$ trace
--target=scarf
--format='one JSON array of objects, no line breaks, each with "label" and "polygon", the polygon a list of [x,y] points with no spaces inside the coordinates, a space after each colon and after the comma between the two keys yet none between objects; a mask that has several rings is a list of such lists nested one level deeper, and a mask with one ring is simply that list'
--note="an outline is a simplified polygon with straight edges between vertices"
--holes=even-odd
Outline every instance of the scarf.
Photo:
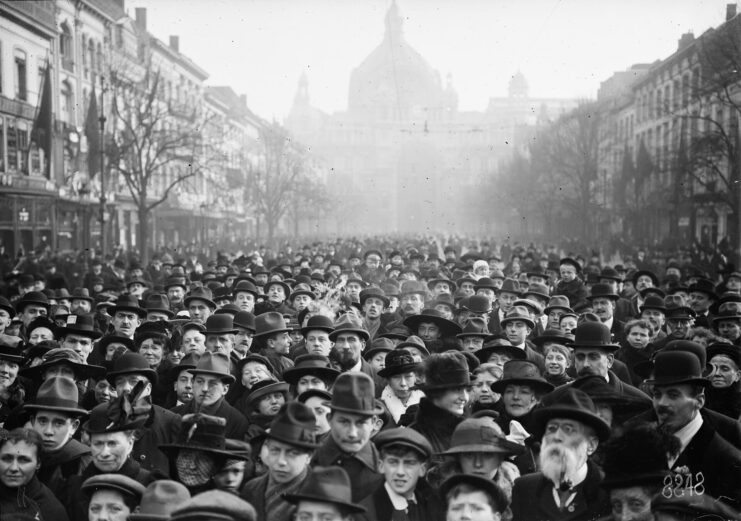
[{"label": "scarf", "polygon": [[420,390],[413,390],[409,398],[405,404],[396,396],[388,385],[382,391],[381,399],[387,407],[393,418],[394,422],[398,424],[400,418],[406,411],[409,406],[418,404],[421,398],[426,395]]},{"label": "scarf", "polygon": [[273,481],[272,477],[268,477],[268,481],[266,489],[264,501],[265,519],[271,521],[289,521],[293,513],[294,506],[286,501],[282,496],[285,494],[292,494],[298,492],[308,473],[308,468],[306,468],[295,478],[287,483],[277,483]]}]

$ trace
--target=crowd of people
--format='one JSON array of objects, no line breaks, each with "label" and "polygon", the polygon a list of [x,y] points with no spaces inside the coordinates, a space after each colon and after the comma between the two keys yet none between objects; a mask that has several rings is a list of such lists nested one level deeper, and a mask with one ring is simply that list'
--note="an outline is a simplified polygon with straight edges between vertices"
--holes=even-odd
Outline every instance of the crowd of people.
[{"label": "crowd of people", "polygon": [[108,255],[58,263],[42,254],[3,264],[0,309],[0,520],[91,521],[155,520],[356,521],[741,520],[741,274],[724,258],[700,265],[682,254],[653,260],[643,250],[614,264],[549,246],[542,248],[417,238],[406,240],[385,238],[313,243],[274,254],[265,248],[207,258],[197,250],[178,257],[163,251],[144,266],[134,256]]}]

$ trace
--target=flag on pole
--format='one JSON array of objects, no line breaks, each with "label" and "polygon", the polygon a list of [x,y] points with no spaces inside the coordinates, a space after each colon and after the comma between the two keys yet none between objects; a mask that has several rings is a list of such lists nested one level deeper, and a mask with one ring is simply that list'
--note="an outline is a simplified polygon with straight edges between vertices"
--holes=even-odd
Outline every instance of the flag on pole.
[{"label": "flag on pole", "polygon": [[88,145],[87,160],[88,170],[88,174],[91,180],[99,171],[100,147],[100,138],[99,119],[95,86],[93,86],[90,97],[84,130]]},{"label": "flag on pole", "polygon": [[35,144],[44,151],[45,167],[45,177],[50,178],[50,172],[53,132],[52,95],[51,72],[49,63],[47,62],[44,74],[40,101],[37,110],[36,116],[34,120],[30,142]]}]

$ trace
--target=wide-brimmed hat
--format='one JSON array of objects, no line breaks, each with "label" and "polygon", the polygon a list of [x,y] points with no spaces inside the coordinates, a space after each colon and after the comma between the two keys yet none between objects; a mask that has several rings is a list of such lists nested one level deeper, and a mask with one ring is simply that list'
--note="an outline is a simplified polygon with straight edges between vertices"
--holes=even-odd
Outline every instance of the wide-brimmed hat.
[{"label": "wide-brimmed hat", "polygon": [[394,446],[400,446],[409,448],[422,455],[424,460],[429,459],[433,453],[433,449],[428,439],[423,435],[414,429],[400,427],[383,430],[376,435],[373,439],[374,445],[381,451],[383,447]]},{"label": "wide-brimmed hat", "polygon": [[169,380],[173,382],[177,381],[179,376],[182,371],[189,371],[195,368],[201,356],[198,352],[190,352],[182,358],[179,364],[173,366],[168,370],[168,374]]},{"label": "wide-brimmed hat", "polygon": [[390,339],[386,338],[381,338],[379,337],[372,341],[368,349],[364,350],[362,354],[363,358],[367,361],[371,360],[375,356],[380,353],[388,353],[395,349],[395,345]]},{"label": "wide-brimmed hat", "polygon": [[370,335],[360,322],[356,320],[349,314],[345,314],[336,322],[334,331],[329,333],[329,339],[334,342],[340,334],[349,333],[355,333],[363,340],[367,341],[370,339]]},{"label": "wide-brimmed hat", "polygon": [[653,365],[650,377],[646,381],[647,384],[658,386],[667,386],[684,384],[688,384],[706,386],[710,386],[710,381],[704,377],[700,360],[695,354],[687,351],[669,350],[665,350],[656,354],[652,361]]},{"label": "wide-brimmed hat", "polygon": [[527,310],[524,306],[513,306],[505,316],[500,322],[501,328],[502,326],[503,330],[507,323],[515,321],[521,321],[528,325],[530,329],[535,329],[535,323],[531,317]]},{"label": "wide-brimmed hat", "polygon": [[92,378],[97,380],[105,374],[106,368],[96,365],[90,365],[77,352],[70,348],[56,348],[50,350],[44,355],[40,364],[34,366],[21,369],[20,375],[31,380],[36,381],[40,380],[48,369],[54,366],[61,365],[69,366],[74,371],[76,381],[83,381]]},{"label": "wide-brimmed hat", "polygon": [[252,281],[245,278],[241,279],[241,281],[238,277],[238,282],[234,285],[232,290],[232,294],[236,296],[237,293],[242,292],[246,292],[252,294],[256,299],[259,295],[258,291],[255,285]]},{"label": "wide-brimmed hat", "polygon": [[233,459],[247,459],[247,457],[227,449],[225,435],[227,423],[226,418],[200,413],[187,414],[182,417],[182,424],[178,440],[174,443],[159,445],[160,450],[174,457],[179,450],[192,450]]},{"label": "wide-brimmed hat", "polygon": [[593,321],[586,321],[573,330],[574,340],[570,345],[573,349],[584,348],[592,348],[601,349],[609,351],[615,351],[620,348],[620,345],[612,341],[612,336],[609,328],[601,322]]},{"label": "wide-brimmed hat", "polygon": [[491,416],[483,416],[474,418],[468,418],[457,425],[452,435],[449,449],[441,454],[454,454],[478,452],[485,453],[519,454],[525,451],[525,447],[506,439],[501,429]]},{"label": "wide-brimmed hat", "polygon": [[378,375],[384,378],[388,378],[395,375],[407,373],[411,371],[414,371],[419,368],[419,364],[414,359],[411,353],[407,350],[402,348],[392,350],[386,355],[385,362],[385,367],[378,371]]},{"label": "wide-brimmed hat", "polygon": [[559,329],[546,329],[539,335],[532,340],[536,346],[543,346],[547,342],[555,342],[564,345],[570,345],[574,340],[574,335],[568,334]]},{"label": "wide-brimmed hat", "polygon": [[502,394],[508,385],[526,385],[532,388],[537,394],[544,394],[553,390],[554,386],[545,380],[536,364],[528,360],[510,360],[505,363],[503,367],[503,373],[501,379],[491,384],[491,389],[496,392]]},{"label": "wide-brimmed hat", "polygon": [[164,288],[167,292],[171,287],[180,287],[184,289],[182,290],[187,290],[187,286],[185,278],[176,276],[171,276],[166,279],[164,284]]},{"label": "wide-brimmed hat", "polygon": [[157,312],[165,314],[168,318],[172,318],[174,316],[174,312],[170,308],[169,299],[165,295],[158,293],[152,293],[145,300],[144,306],[147,312]]},{"label": "wide-brimmed hat", "polygon": [[543,311],[543,307],[541,303],[533,299],[527,298],[518,298],[512,303],[513,308],[518,307],[524,307],[532,313],[536,315],[540,315]]},{"label": "wide-brimmed hat", "polygon": [[140,307],[138,299],[135,296],[128,294],[118,296],[113,306],[108,307],[107,313],[111,316],[115,316],[116,313],[120,311],[126,311],[135,313],[141,318],[146,317],[146,310]]},{"label": "wide-brimmed hat", "polygon": [[414,332],[416,332],[422,323],[433,323],[441,330],[442,336],[451,336],[456,335],[461,332],[461,328],[459,324],[445,318],[440,311],[431,308],[427,308],[422,310],[420,314],[412,315],[407,317],[403,320],[403,324]]},{"label": "wide-brimmed hat", "polygon": [[205,326],[205,334],[208,335],[235,334],[238,330],[234,327],[232,315],[227,313],[225,314],[215,314],[211,315],[206,319]]},{"label": "wide-brimmed hat", "polygon": [[289,332],[291,329],[287,326],[284,318],[282,314],[278,312],[266,312],[255,317],[255,330],[254,337],[260,337],[285,332]]},{"label": "wide-brimmed hat", "polygon": [[172,512],[190,499],[191,495],[187,488],[182,483],[175,481],[162,479],[153,482],[148,485],[141,498],[138,511],[129,515],[126,521],[168,521]]},{"label": "wide-brimmed hat", "polygon": [[76,300],[84,300],[88,302],[92,305],[95,299],[91,297],[88,288],[77,287],[73,289],[71,294],[68,293],[64,298],[71,300],[69,301]]},{"label": "wide-brimmed hat", "polygon": [[286,494],[282,496],[286,501],[292,504],[297,504],[301,501],[328,503],[334,504],[351,513],[362,513],[367,510],[363,507],[352,502],[352,494],[351,481],[345,470],[337,466],[325,467],[313,467],[311,479],[305,480],[298,492],[294,494]]},{"label": "wide-brimmed hat", "polygon": [[157,381],[157,374],[155,370],[151,368],[146,358],[140,354],[135,352],[127,352],[116,358],[113,364],[113,370],[106,375],[106,379],[111,385],[115,387],[115,382],[117,377],[126,375],[137,374],[144,376],[151,382],[154,387]]},{"label": "wide-brimmed hat", "polygon": [[597,298],[606,298],[612,300],[617,300],[621,297],[618,294],[614,293],[610,284],[603,283],[593,284],[590,293],[586,298],[591,301]]},{"label": "wide-brimmed hat", "polygon": [[449,352],[436,353],[429,356],[425,361],[424,369],[425,371],[425,377],[424,390],[451,389],[470,386],[470,371],[466,357],[462,353],[458,352],[448,351]]},{"label": "wide-brimmed hat", "polygon": [[194,287],[188,294],[183,301],[185,308],[189,307],[191,301],[196,300],[200,300],[206,303],[206,305],[212,309],[214,309],[217,307],[215,303],[212,298],[212,294],[211,290],[205,287]]},{"label": "wide-brimmed hat", "polygon": [[257,517],[256,511],[252,505],[235,494],[221,490],[213,489],[196,495],[173,511],[169,519],[171,521],[255,521]]},{"label": "wide-brimmed hat", "polygon": [[291,401],[284,404],[270,424],[270,428],[266,434],[267,438],[276,440],[290,445],[312,450],[318,446],[315,429],[316,429],[316,420],[313,411],[303,403],[296,401]]},{"label": "wide-brimmed hat", "polygon": [[476,337],[486,338],[491,335],[488,329],[487,323],[482,318],[473,318],[468,320],[465,326],[460,333],[456,335],[457,338]]},{"label": "wide-brimmed hat", "polygon": [[618,282],[622,282],[623,278],[614,268],[607,266],[600,271],[599,275],[599,279],[605,279],[612,280]]},{"label": "wide-brimmed hat", "polygon": [[88,411],[78,406],[79,392],[74,381],[65,377],[58,376],[49,378],[42,383],[37,392],[35,399],[22,405],[24,410],[43,410],[67,413],[74,416],[86,416]]},{"label": "wide-brimmed hat", "polygon": [[454,281],[447,278],[441,277],[437,277],[428,281],[427,286],[431,292],[437,283],[444,283],[448,285],[451,293],[457,289],[457,285]]},{"label": "wide-brimmed hat", "polygon": [[570,302],[568,297],[563,295],[552,295],[549,300],[546,307],[544,308],[543,313],[547,315],[553,310],[559,309],[568,312],[573,312],[573,310],[570,306]]},{"label": "wide-brimmed hat", "polygon": [[437,296],[436,300],[432,301],[429,306],[432,308],[436,308],[436,306],[441,305],[447,306],[451,311],[456,312],[456,305],[454,299],[452,295],[447,293],[443,293]]},{"label": "wide-brimmed hat", "polygon": [[15,303],[15,309],[20,314],[27,305],[35,305],[44,307],[48,310],[50,307],[50,303],[48,299],[47,295],[42,292],[38,291],[31,291],[25,294]]},{"label": "wide-brimmed hat", "polygon": [[467,485],[473,489],[483,491],[490,496],[495,504],[492,508],[499,513],[503,513],[507,508],[509,501],[506,494],[499,485],[492,480],[480,476],[469,474],[455,474],[443,481],[440,487],[439,492],[441,498],[446,498],[452,489],[458,485],[463,484]]},{"label": "wide-brimmed hat", "polygon": [[383,290],[379,288],[375,287],[369,287],[362,290],[359,295],[359,300],[361,307],[364,305],[366,300],[371,297],[379,299],[383,301],[385,308],[389,305],[390,301]]},{"label": "wide-brimmed hat", "polygon": [[632,417],[652,407],[652,402],[647,396],[642,399],[637,396],[624,394],[617,391],[607,382],[605,378],[599,375],[587,375],[578,378],[571,383],[574,388],[579,389],[588,394],[595,404],[606,404],[617,413],[619,413],[624,417]]},{"label": "wide-brimmed hat", "polygon": [[334,324],[331,318],[327,316],[319,314],[311,316],[306,322],[305,326],[301,328],[301,332],[304,336],[308,334],[311,330],[317,330],[324,331],[330,334],[334,329]]},{"label": "wide-brimmed hat", "polygon": [[599,415],[591,398],[584,392],[571,386],[562,386],[542,397],[541,406],[533,410],[533,424],[535,433],[540,437],[544,433],[547,422],[554,418],[563,418],[572,419],[593,428],[599,440],[603,441],[609,439],[611,432],[611,428]]},{"label": "wide-brimmed hat", "polygon": [[401,326],[394,327],[389,331],[385,333],[378,335],[378,338],[386,338],[394,340],[400,340],[402,341],[406,339],[411,335],[411,331],[407,327],[399,325]]},{"label": "wide-brimmed hat", "polygon": [[114,490],[131,497],[135,498],[137,505],[145,490],[144,485],[134,479],[119,473],[112,473],[108,474],[100,474],[87,479],[81,484],[81,489],[86,495],[91,496],[96,490]]},{"label": "wide-brimmed hat", "polygon": [[292,385],[297,385],[301,377],[308,375],[315,376],[325,381],[333,382],[341,372],[333,368],[329,359],[323,355],[315,354],[305,354],[298,356],[295,360],[295,365],[283,372],[283,377],[284,381]]},{"label": "wide-brimmed hat", "polygon": [[235,381],[235,377],[231,374],[230,367],[230,361],[228,355],[218,352],[216,353],[206,352],[202,354],[195,367],[190,371],[194,376],[198,374],[204,374],[218,377],[223,381],[230,384]]},{"label": "wide-brimmed hat", "polygon": [[727,320],[737,321],[741,321],[741,315],[733,310],[725,310],[722,312],[718,313],[718,315],[712,318],[712,323],[714,327],[717,327],[717,324],[722,321]]},{"label": "wide-brimmed hat", "polygon": [[377,406],[375,398],[375,385],[373,379],[366,374],[358,371],[350,371],[342,373],[338,376],[333,387],[332,401],[330,407],[332,410],[364,416],[372,416],[383,413],[383,409]]},{"label": "wide-brimmed hat", "polygon": [[427,287],[423,282],[415,280],[406,280],[401,284],[400,291],[400,295],[415,294],[427,295],[428,291]]},{"label": "wide-brimmed hat", "polygon": [[291,292],[290,286],[284,282],[280,280],[270,280],[264,285],[263,290],[267,296],[270,286],[277,285],[283,288],[286,299],[288,299]]},{"label": "wide-brimmed hat", "polygon": [[506,278],[503,282],[502,287],[498,290],[498,294],[501,294],[502,292],[514,294],[519,296],[522,291],[519,281],[511,278]]},{"label": "wide-brimmed hat", "polygon": [[302,295],[309,296],[313,301],[318,297],[311,288],[309,284],[300,283],[295,285],[295,286],[288,297],[288,301],[291,302],[297,297]]},{"label": "wide-brimmed hat", "polygon": [[62,338],[69,334],[84,336],[93,340],[100,338],[102,334],[96,327],[94,316],[85,314],[81,315],[71,314],[66,316],[65,326],[59,329],[59,337]]},{"label": "wide-brimmed hat", "polygon": [[498,286],[494,279],[489,277],[483,277],[478,280],[474,286],[474,288],[477,292],[480,289],[489,289],[494,291],[498,291]]}]

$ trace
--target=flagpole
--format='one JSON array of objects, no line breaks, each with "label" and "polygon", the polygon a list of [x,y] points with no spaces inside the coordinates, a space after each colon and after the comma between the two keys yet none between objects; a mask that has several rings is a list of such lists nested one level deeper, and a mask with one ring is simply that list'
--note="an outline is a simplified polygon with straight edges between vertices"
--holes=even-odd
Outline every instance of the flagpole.
[{"label": "flagpole", "polygon": [[105,218],[107,197],[106,196],[106,184],[105,151],[105,142],[104,133],[106,118],[104,108],[104,95],[105,89],[104,78],[101,74],[100,79],[101,86],[100,99],[100,114],[99,118],[100,130],[100,186],[101,186],[99,216],[101,236],[101,257],[105,257],[107,246],[106,219]]}]

